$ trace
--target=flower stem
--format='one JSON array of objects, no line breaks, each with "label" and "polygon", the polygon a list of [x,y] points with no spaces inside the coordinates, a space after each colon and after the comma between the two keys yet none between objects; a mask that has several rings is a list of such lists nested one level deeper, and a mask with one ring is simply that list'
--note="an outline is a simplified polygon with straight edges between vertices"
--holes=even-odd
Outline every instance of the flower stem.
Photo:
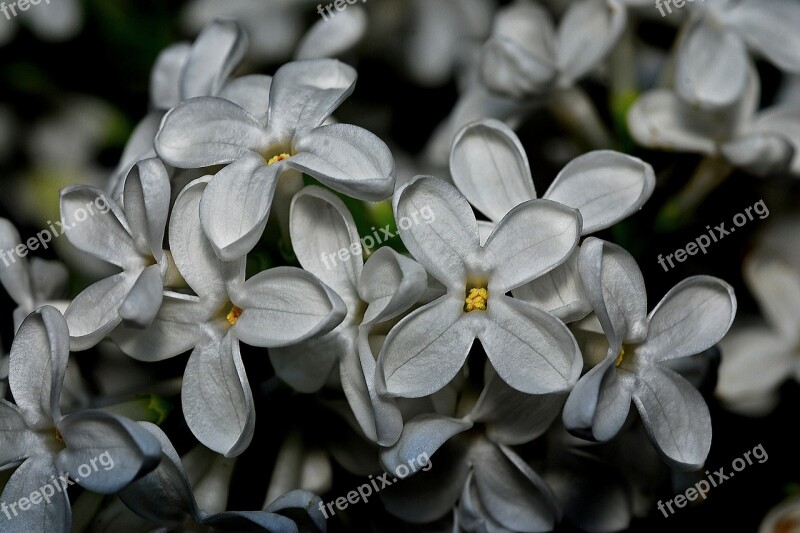
[{"label": "flower stem", "polygon": [[660,232],[670,231],[688,224],[693,218],[695,211],[710,193],[722,184],[733,172],[734,168],[721,157],[705,157],[698,165],[691,179],[678,194],[671,199],[663,206],[656,219],[656,230]]}]

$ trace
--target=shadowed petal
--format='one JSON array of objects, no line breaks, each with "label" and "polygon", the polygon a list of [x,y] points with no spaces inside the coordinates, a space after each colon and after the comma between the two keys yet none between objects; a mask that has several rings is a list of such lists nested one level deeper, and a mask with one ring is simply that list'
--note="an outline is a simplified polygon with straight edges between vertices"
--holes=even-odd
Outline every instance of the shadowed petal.
[{"label": "shadowed petal", "polygon": [[224,83],[241,61],[246,53],[248,41],[247,36],[241,29],[235,20],[215,20],[201,31],[191,48],[180,80],[181,94],[181,100],[202,96],[212,96],[218,94]]},{"label": "shadowed petal", "polygon": [[427,288],[427,275],[421,265],[415,261],[396,252],[388,247],[382,247],[372,254],[366,263],[358,282],[358,292],[362,300],[369,305],[362,320],[362,324],[376,323],[387,321],[398,316],[409,309],[420,299]]},{"label": "shadowed petal", "polygon": [[388,472],[395,473],[400,465],[414,465],[417,458],[421,457],[430,459],[440,447],[454,436],[471,428],[473,422],[432,414],[424,414],[416,417],[405,424],[399,441],[393,446],[381,452],[381,463]]},{"label": "shadowed petal", "polygon": [[[71,508],[66,491],[55,491],[49,501],[42,500],[38,505],[31,505],[29,509],[12,516],[13,520],[7,521],[3,518],[4,522],[3,531],[9,533],[29,533],[34,531],[51,532],[62,532],[71,531]],[[57,480],[61,473],[55,465],[52,457],[47,454],[43,454],[26,460],[13,474],[6,485],[0,500],[4,502],[19,502],[22,498],[30,499],[32,493],[37,492],[42,486]]]},{"label": "shadowed petal", "polygon": [[163,246],[165,228],[169,214],[170,200],[170,181],[166,169],[161,161],[155,157],[137,163],[132,169],[125,181],[123,194],[124,206],[124,212],[139,253],[145,256],[151,255],[158,261],[161,257]]},{"label": "shadowed petal", "polygon": [[583,0],[572,3],[559,24],[557,43],[557,61],[564,84],[571,84],[583,77],[600,64],[616,44],[627,24],[627,10],[619,3],[613,0],[604,1]]},{"label": "shadowed petal", "polygon": [[99,281],[85,289],[71,302],[64,315],[69,325],[69,332],[71,339],[71,348],[76,351],[86,350],[94,346],[109,334],[122,320],[119,311],[139,277],[139,272],[123,272]]},{"label": "shadowed petal", "polygon": [[800,35],[796,32],[796,28],[800,27],[800,6],[792,0],[778,0],[758,1],[748,0],[733,5],[726,17],[726,22],[734,26],[749,45],[756,49],[783,70],[796,74],[800,74]]}]

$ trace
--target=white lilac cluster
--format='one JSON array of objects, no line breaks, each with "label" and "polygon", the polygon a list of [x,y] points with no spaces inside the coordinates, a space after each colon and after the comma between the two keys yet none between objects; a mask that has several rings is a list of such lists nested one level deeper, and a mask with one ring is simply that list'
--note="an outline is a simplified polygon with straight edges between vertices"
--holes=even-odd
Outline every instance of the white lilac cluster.
[{"label": "white lilac cluster", "polygon": [[[64,236],[79,252],[114,269],[65,301],[67,270],[58,262],[20,256],[0,269],[0,280],[15,304],[11,353],[0,361],[0,531],[272,531],[326,531],[332,479],[340,472],[379,478],[424,455],[431,465],[389,485],[369,511],[393,524],[435,531],[550,531],[563,522],[588,531],[619,531],[654,509],[652,497],[667,472],[703,470],[712,442],[712,420],[696,374],[720,341],[724,347],[718,395],[725,404],[748,413],[766,413],[777,401],[777,385],[797,371],[800,259],[782,244],[797,233],[796,221],[775,226],[746,262],[746,277],[767,319],[729,332],[738,307],[732,286],[718,278],[699,274],[680,281],[653,306],[635,258],[620,245],[593,236],[636,214],[654,194],[657,173],[646,161],[622,152],[582,85],[587,78],[623,93],[639,74],[632,26],[653,5],[643,0],[605,0],[484,2],[436,0],[364,3],[303,31],[301,18],[314,2],[277,2],[272,12],[250,1],[198,2],[186,12],[187,25],[205,24],[194,42],[172,45],[157,57],[150,83],[151,110],[135,129],[117,166],[103,185],[69,185],[59,193]],[[752,56],[762,57],[787,73],[800,74],[800,5],[788,0],[705,1],[685,5],[680,31],[661,84],[630,100],[624,117],[633,140],[650,149],[701,154],[706,158],[661,218],[672,222],[686,214],[736,169],[760,176],[799,173],[800,113],[797,100],[759,110],[760,78]],[[392,26],[380,9],[392,9],[420,25],[393,55],[419,84],[434,85],[458,76],[460,97],[414,166],[427,172],[405,175],[385,141],[366,129],[333,118],[355,89],[357,69],[335,58],[375,54]],[[573,136],[572,153],[543,195],[537,194],[527,152],[514,129],[545,109]],[[151,402],[121,400],[123,385],[90,391],[73,365],[86,350],[151,393]],[[244,457],[264,504],[248,512],[228,504],[235,464]],[[384,224],[356,220],[385,208],[395,220],[425,220],[389,227],[373,249],[360,243]],[[68,477],[85,490],[71,505],[67,490],[33,503],[38,488]],[[288,58],[272,75],[240,73],[243,61],[266,56]],[[169,425],[153,413],[153,398],[171,398],[180,404]],[[22,242],[13,223],[0,218],[0,247],[11,250]],[[78,479],[77,470],[105,452],[115,465]],[[335,433],[317,441],[303,436],[323,417],[334,421]],[[758,353],[770,358],[770,371],[754,377],[750,371]],[[160,377],[167,359],[178,361],[182,379]],[[263,246],[278,246],[282,261],[258,261]],[[195,446],[181,457],[173,443],[188,436]],[[109,207],[87,217],[84,207],[93,203]],[[242,23],[215,15],[245,14]]]}]

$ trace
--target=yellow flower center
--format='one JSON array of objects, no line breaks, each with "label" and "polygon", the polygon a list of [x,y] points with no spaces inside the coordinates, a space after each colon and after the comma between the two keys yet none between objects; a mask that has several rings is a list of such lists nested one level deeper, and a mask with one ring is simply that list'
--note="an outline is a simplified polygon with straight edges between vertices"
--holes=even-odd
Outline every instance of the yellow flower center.
[{"label": "yellow flower center", "polygon": [[616,359],[616,360],[615,364],[618,368],[623,361],[625,353],[624,347],[622,347]]},{"label": "yellow flower center", "polygon": [[65,444],[65,440],[63,437],[63,436],[57,428],[56,430],[56,434],[55,436],[57,441],[63,444]]},{"label": "yellow flower center", "polygon": [[242,309],[237,307],[238,306],[233,306],[227,315],[226,318],[232,327],[241,315],[243,311]]},{"label": "yellow flower center", "polygon": [[475,310],[487,310],[488,292],[486,288],[471,288],[469,291],[465,299],[464,311],[469,312]]},{"label": "yellow flower center", "polygon": [[286,153],[282,153],[277,155],[276,155],[268,160],[267,164],[269,165],[273,165],[273,164],[284,160],[289,158],[290,154]]}]

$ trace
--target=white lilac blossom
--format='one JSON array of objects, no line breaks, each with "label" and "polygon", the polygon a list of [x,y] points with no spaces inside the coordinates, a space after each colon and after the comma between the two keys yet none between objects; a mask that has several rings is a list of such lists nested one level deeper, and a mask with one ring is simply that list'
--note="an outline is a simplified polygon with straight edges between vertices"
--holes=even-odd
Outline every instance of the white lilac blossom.
[{"label": "white lilac blossom", "polygon": [[757,175],[773,174],[788,171],[800,176],[800,128],[797,121],[800,116],[800,106],[789,104],[772,107],[759,111],[760,82],[753,66],[748,64],[747,87],[729,106],[710,109],[704,109],[690,103],[676,91],[668,89],[657,89],[644,93],[629,111],[627,122],[632,136],[642,145],[669,151],[698,153],[711,157],[724,159],[728,164],[744,169]]},{"label": "white lilac blossom", "polygon": [[[321,501],[318,497],[306,491],[293,491],[281,496],[259,511],[225,511],[224,506],[230,482],[230,474],[219,470],[206,473],[198,482],[190,483],[190,457],[185,457],[183,462],[167,437],[159,427],[142,421],[141,425],[159,441],[163,453],[160,466],[119,493],[119,497],[126,506],[149,524],[156,525],[171,531],[177,528],[189,528],[193,531],[298,531],[299,513],[305,515],[304,525],[312,525],[318,530],[325,531],[325,521],[318,508]],[[115,526],[126,528],[129,517],[125,515],[119,515]]]},{"label": "white lilac blossom", "polygon": [[[376,394],[374,385],[375,359],[369,341],[372,326],[399,316],[416,303],[427,288],[425,271],[418,263],[385,247],[379,248],[364,264],[362,246],[354,220],[342,201],[329,191],[313,186],[301,190],[292,200],[290,226],[293,249],[300,263],[306,271],[316,276],[340,296],[347,308],[347,314],[341,324],[327,335],[288,347],[270,349],[270,357],[277,375],[301,392],[315,392],[324,385],[332,370],[337,364],[342,387],[359,424],[367,438],[373,441],[396,440],[399,430],[396,411]],[[347,250],[346,259],[341,259],[340,249]]]},{"label": "white lilac blossom", "polygon": [[481,247],[477,222],[468,202],[452,185],[433,177],[418,176],[400,188],[394,198],[396,219],[410,217],[412,213],[426,207],[434,213],[435,221],[399,230],[404,244],[430,275],[446,287],[446,294],[411,313],[390,331],[379,356],[376,383],[379,394],[389,397],[419,397],[429,395],[443,388],[462,369],[475,338],[479,339],[498,374],[511,386],[523,392],[538,394],[568,390],[576,381],[581,369],[580,355],[575,340],[562,322],[547,312],[505,294],[541,276],[564,262],[575,248],[580,234],[581,218],[577,211],[547,200],[531,200],[511,209]]},{"label": "white lilac blossom", "polygon": [[[88,186],[71,186],[61,190],[61,209],[63,222],[71,228],[66,234],[70,242],[81,251],[120,268],[121,272],[97,282],[87,288],[72,301],[65,314],[69,326],[73,350],[85,350],[97,344],[121,323],[134,327],[147,328],[158,313],[162,302],[163,288],[168,276],[174,275],[174,266],[170,266],[170,255],[163,250],[164,231],[169,213],[170,185],[166,170],[161,162],[155,158],[138,162],[124,181],[124,206],[120,207],[99,189]],[[97,206],[97,211],[87,212],[88,206]]]},{"label": "white lilac blossom", "polygon": [[[466,126],[456,135],[450,155],[450,171],[453,182],[471,204],[490,220],[478,222],[482,244],[504,216],[519,204],[537,197],[527,156],[516,134],[500,121],[485,119]],[[562,170],[542,197],[578,210],[582,217],[582,235],[587,235],[609,227],[638,211],[650,197],[655,187],[655,175],[651,166],[640,159],[613,151],[604,150],[590,152],[575,159]],[[577,250],[563,265],[514,291],[514,296],[549,311],[566,321],[582,318],[592,310],[583,292],[577,270]]]},{"label": "white lilac blossom", "polygon": [[[69,336],[65,319],[55,308],[44,306],[29,315],[21,325],[12,345],[10,357],[9,383],[16,405],[0,399],[0,418],[2,422],[4,443],[0,453],[0,466],[22,462],[7,483],[0,498],[4,503],[16,503],[44,485],[54,483],[51,498],[25,510],[16,510],[3,529],[10,532],[49,531],[71,531],[71,510],[66,493],[68,475],[87,490],[108,494],[117,492],[157,466],[161,451],[159,441],[130,420],[101,411],[85,410],[63,416],[59,404],[63,380],[67,369],[69,354]],[[98,455],[109,454],[101,458],[104,466],[86,475],[82,466],[98,460]]]},{"label": "white lilac blossom", "polygon": [[700,353],[720,341],[731,326],[736,310],[736,300],[731,287],[718,278],[699,276],[688,278],[674,287],[648,315],[643,277],[633,258],[620,247],[591,237],[582,246],[579,267],[584,285],[604,334],[586,335],[587,351],[607,350],[605,358],[582,377],[570,394],[563,411],[563,421],[568,430],[580,436],[603,442],[612,439],[622,428],[628,417],[631,401],[635,404],[654,445],[669,464],[677,468],[695,470],[702,467],[709,451],[711,442],[711,423],[709,411],[700,393],[684,378],[668,367],[670,361]]},{"label": "white lilac blossom", "polygon": [[277,71],[270,87],[268,112],[257,117],[227,99],[209,97],[192,99],[175,107],[165,116],[156,139],[156,148],[160,157],[178,168],[195,168],[231,163],[210,182],[201,205],[201,224],[217,254],[224,260],[237,259],[249,252],[259,240],[266,224],[278,179],[287,171],[306,173],[337,190],[359,199],[376,201],[389,197],[394,190],[395,172],[394,161],[385,143],[364,129],[348,124],[321,125],[353,91],[357,75],[353,68],[334,60],[308,60],[286,64]]},{"label": "white lilac blossom", "polygon": [[693,11],[684,26],[678,43],[675,78],[677,91],[685,101],[696,107],[711,109],[731,106],[746,91],[750,58],[748,49],[788,72],[795,74],[800,74],[800,38],[794,30],[800,23],[800,4],[792,0],[708,0],[686,5]]},{"label": "white lilac blossom", "polygon": [[[381,451],[381,462],[387,472],[396,472],[399,465],[408,464],[412,458],[427,456],[434,466],[428,471],[420,471],[381,494],[388,511],[406,521],[414,524],[431,522],[455,511],[455,523],[468,532],[488,529],[529,532],[550,531],[561,518],[561,511],[552,491],[539,475],[511,446],[527,443],[541,436],[558,417],[565,398],[565,394],[529,395],[510,388],[487,363],[485,369],[483,390],[478,397],[463,393],[456,408],[449,414],[423,413],[406,422],[398,443]],[[455,412],[468,412],[462,418],[453,418]]]},{"label": "white lilac blossom", "polygon": [[0,45],[4,45],[13,39],[18,29],[19,22],[23,22],[39,38],[46,41],[54,42],[65,41],[76,36],[80,30],[83,23],[83,14],[80,0],[53,0],[42,5],[28,4],[28,9],[22,10],[20,5],[14,2],[10,2],[6,5],[0,18]]},{"label": "white lilac blossom", "polygon": [[800,224],[796,218],[780,220],[769,228],[758,246],[744,262],[744,277],[763,314],[763,320],[750,320],[735,324],[731,332],[720,344],[723,354],[716,394],[726,407],[735,412],[754,416],[765,415],[775,407],[779,399],[778,387],[787,379],[800,379],[800,328],[797,323],[797,317],[800,312],[800,255],[786,244],[796,239]]},{"label": "white lilac blossom", "polygon": [[170,291],[165,292],[161,308],[148,329],[141,331],[130,328],[118,330],[112,337],[126,354],[143,361],[157,361],[172,357],[193,348],[184,375],[181,395],[184,415],[190,428],[198,439],[209,448],[230,457],[238,455],[247,448],[253,436],[255,417],[252,394],[241,358],[239,341],[255,346],[272,348],[291,345],[327,333],[338,325],[345,316],[345,306],[340,297],[307,271],[290,267],[279,267],[267,270],[245,280],[245,258],[230,262],[219,260],[200,228],[199,217],[201,198],[211,178],[205,177],[190,183],[177,198],[173,207],[169,229],[170,250],[177,269],[194,295]]}]

